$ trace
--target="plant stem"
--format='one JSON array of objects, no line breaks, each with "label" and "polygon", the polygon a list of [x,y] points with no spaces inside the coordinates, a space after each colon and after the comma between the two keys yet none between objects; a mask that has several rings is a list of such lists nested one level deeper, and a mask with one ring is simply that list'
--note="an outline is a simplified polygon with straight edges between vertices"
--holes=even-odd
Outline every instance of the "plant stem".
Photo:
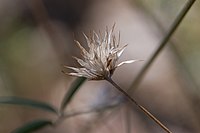
[{"label": "plant stem", "polygon": [[179,25],[180,24],[187,13],[192,6],[193,4],[196,0],[188,0],[176,18],[172,24],[169,30],[163,39],[160,43],[157,49],[156,50],[145,65],[144,66],[136,77],[128,91],[130,91],[130,89],[134,87],[135,90],[138,86],[140,82],[153,62],[161,51],[163,50],[164,46],[166,46],[167,43]]},{"label": "plant stem", "polygon": [[164,130],[168,133],[173,133],[163,124],[152,114],[144,107],[142,106],[137,102],[136,101],[135,99],[134,99],[130,96],[122,89],[120,89],[122,88],[118,86],[111,78],[107,78],[106,80],[119,90],[119,91],[125,95],[126,97],[127,98],[133,103],[140,109],[141,109],[143,113],[144,113],[156,123]]}]

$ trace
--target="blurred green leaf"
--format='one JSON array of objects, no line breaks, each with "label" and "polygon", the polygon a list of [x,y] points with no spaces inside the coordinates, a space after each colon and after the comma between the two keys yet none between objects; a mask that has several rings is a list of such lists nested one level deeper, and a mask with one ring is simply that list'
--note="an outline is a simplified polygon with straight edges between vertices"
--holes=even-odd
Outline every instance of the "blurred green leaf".
[{"label": "blurred green leaf", "polygon": [[55,108],[48,104],[41,102],[28,99],[24,98],[14,97],[15,96],[10,96],[8,97],[0,97],[0,104],[10,104],[21,105],[28,106],[39,109],[51,112],[58,114],[57,110]]},{"label": "blurred green leaf", "polygon": [[12,133],[30,133],[37,130],[44,128],[45,126],[52,125],[52,122],[49,120],[35,120],[26,124],[21,127],[18,128],[11,132]]},{"label": "blurred green leaf", "polygon": [[71,100],[75,94],[79,89],[82,84],[86,81],[86,78],[82,77],[78,78],[72,83],[72,84],[69,89],[65,95],[61,105],[61,110],[63,111],[67,105]]}]

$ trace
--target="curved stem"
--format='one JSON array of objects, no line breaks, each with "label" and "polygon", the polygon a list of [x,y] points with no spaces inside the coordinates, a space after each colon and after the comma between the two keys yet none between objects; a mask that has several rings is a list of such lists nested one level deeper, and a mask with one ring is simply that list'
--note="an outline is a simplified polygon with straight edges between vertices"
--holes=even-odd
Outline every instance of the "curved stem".
[{"label": "curved stem", "polygon": [[136,101],[135,99],[134,99],[130,96],[122,89],[120,88],[122,87],[120,87],[110,78],[105,79],[110,83],[122,93],[127,97],[125,98],[127,98],[133,103],[141,110],[142,110],[143,114],[144,113],[156,123],[164,130],[168,133],[173,133],[163,124],[161,123],[163,122],[161,122],[152,114],[144,107],[137,102]]}]

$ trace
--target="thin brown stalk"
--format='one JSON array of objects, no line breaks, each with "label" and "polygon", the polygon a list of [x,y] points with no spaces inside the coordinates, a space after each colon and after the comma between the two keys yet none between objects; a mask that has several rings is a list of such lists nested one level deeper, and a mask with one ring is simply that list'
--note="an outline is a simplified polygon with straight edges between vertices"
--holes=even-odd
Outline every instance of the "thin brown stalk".
[{"label": "thin brown stalk", "polygon": [[150,118],[156,123],[164,130],[168,133],[172,133],[172,131],[171,131],[160,121],[152,114],[144,107],[141,105],[134,99],[130,96],[122,89],[120,88],[122,87],[120,87],[110,78],[105,79],[110,83],[122,93],[126,96],[126,98],[136,105],[141,111],[142,109],[142,112]]}]

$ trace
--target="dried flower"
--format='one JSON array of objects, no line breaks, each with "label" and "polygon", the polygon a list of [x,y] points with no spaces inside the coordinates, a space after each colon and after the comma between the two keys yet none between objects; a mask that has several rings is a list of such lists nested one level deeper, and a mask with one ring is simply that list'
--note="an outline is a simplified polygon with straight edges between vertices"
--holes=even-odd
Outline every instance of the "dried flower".
[{"label": "dried flower", "polygon": [[96,33],[94,31],[92,35],[88,37],[83,33],[86,39],[88,47],[89,47],[89,51],[85,50],[77,40],[76,42],[81,50],[83,58],[84,59],[80,59],[76,57],[74,57],[77,61],[82,67],[83,68],[78,68],[66,66],[64,67],[71,69],[75,71],[75,73],[69,73],[69,75],[81,77],[85,77],[92,80],[106,80],[110,83],[120,92],[128,99],[138,107],[144,113],[155,122],[168,133],[173,133],[163,124],[152,114],[144,107],[138,103],[135,99],[130,96],[117,84],[113,81],[111,77],[115,69],[120,66],[127,63],[132,63],[141,60],[131,60],[122,62],[117,65],[116,64],[116,63],[121,55],[125,49],[127,45],[124,46],[120,48],[119,45],[120,35],[116,44],[116,38],[114,34],[113,36],[114,24],[112,28],[109,32],[107,28],[106,31],[103,39],[100,33],[99,35]]},{"label": "dried flower", "polygon": [[75,71],[75,73],[69,73],[69,75],[81,77],[85,77],[91,80],[101,80],[106,79],[111,77],[115,69],[120,66],[127,63],[132,63],[139,60],[134,60],[124,61],[120,63],[117,66],[116,64],[120,56],[121,56],[127,45],[123,46],[124,47],[119,47],[120,39],[120,33],[117,42],[116,39],[115,35],[113,35],[113,31],[115,26],[114,24],[112,28],[109,32],[107,27],[103,38],[100,32],[99,35],[95,32],[93,31],[92,35],[88,37],[83,33],[84,36],[87,42],[88,48],[89,46],[89,51],[82,47],[80,43],[77,41],[75,41],[80,49],[81,49],[83,59],[80,59],[76,57],[74,57],[77,61],[82,67],[78,68],[66,66],[64,67],[71,69]]}]

